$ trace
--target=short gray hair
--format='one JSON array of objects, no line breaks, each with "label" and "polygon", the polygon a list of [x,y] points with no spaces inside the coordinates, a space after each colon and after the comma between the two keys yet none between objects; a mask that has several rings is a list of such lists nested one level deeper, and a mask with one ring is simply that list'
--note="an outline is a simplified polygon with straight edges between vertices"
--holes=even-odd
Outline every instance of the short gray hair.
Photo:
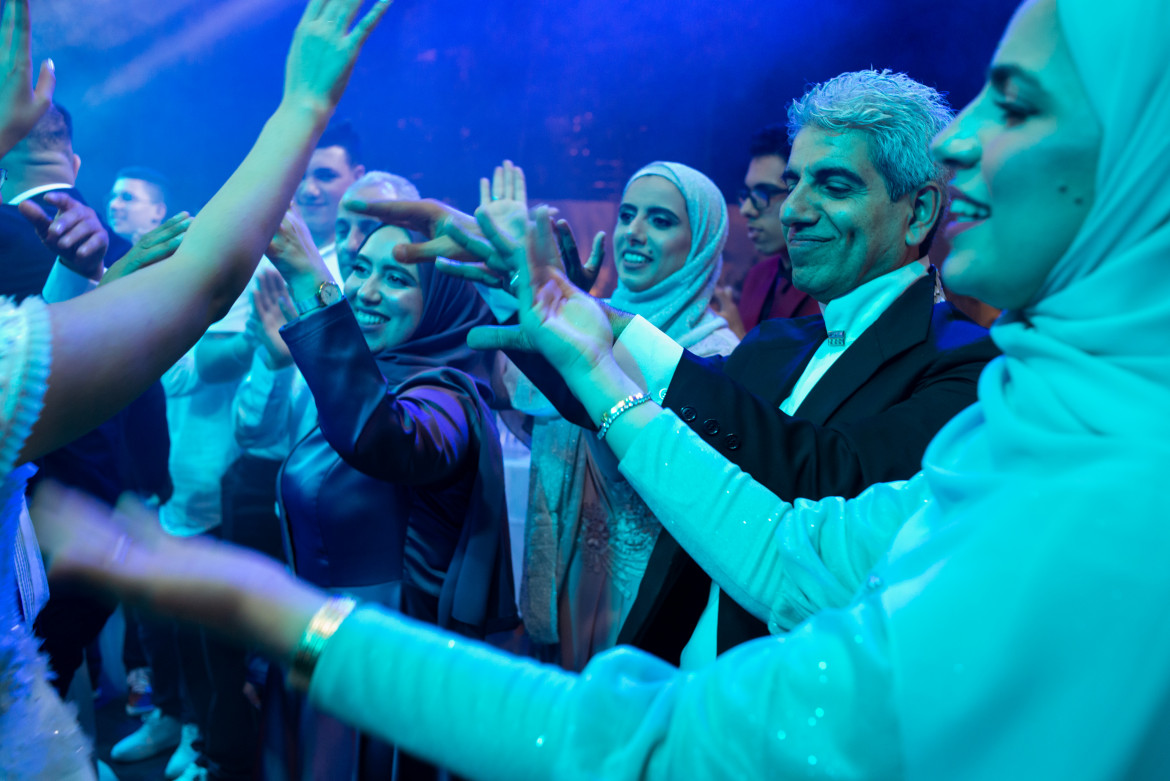
[{"label": "short gray hair", "polygon": [[370,187],[385,187],[393,192],[393,200],[420,200],[420,194],[416,186],[404,177],[381,171],[369,171],[353,183],[346,191],[346,195]]},{"label": "short gray hair", "polygon": [[941,93],[902,74],[886,70],[866,70],[845,73],[811,88],[788,108],[788,136],[791,143],[802,128],[809,125],[833,132],[859,130],[867,133],[871,160],[885,182],[891,199],[896,201],[933,180],[944,188],[950,174],[949,169],[934,159],[931,152],[932,139],[952,121],[954,114]]}]

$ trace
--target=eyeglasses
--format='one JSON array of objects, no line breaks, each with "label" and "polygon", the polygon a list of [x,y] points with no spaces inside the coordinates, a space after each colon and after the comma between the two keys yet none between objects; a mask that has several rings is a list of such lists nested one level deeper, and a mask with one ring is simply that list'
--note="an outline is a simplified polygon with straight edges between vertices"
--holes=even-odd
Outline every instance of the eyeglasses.
[{"label": "eyeglasses", "polygon": [[750,200],[754,209],[758,212],[762,212],[769,206],[773,199],[779,197],[783,199],[789,193],[787,189],[769,185],[761,184],[750,188],[744,187],[740,189],[737,195],[738,202],[741,207]]}]

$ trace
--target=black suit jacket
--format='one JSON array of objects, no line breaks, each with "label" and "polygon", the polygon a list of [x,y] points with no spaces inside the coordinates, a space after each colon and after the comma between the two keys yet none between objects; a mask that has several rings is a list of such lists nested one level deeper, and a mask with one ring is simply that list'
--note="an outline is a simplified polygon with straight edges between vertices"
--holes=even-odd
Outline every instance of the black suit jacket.
[{"label": "black suit jacket", "polygon": [[[856,495],[873,483],[908,478],[918,471],[926,445],[945,422],[976,400],[976,381],[985,363],[998,354],[984,330],[946,302],[934,304],[935,271],[910,286],[837,360],[790,417],[779,410],[826,334],[821,317],[763,321],[727,359],[702,359],[685,352],[663,402],[719,452],[785,501]],[[675,663],[705,606],[710,580],[665,531],[660,535],[636,599],[619,636],[619,643],[633,644]],[[766,628],[722,594],[719,627],[719,651],[766,632]]]},{"label": "black suit jacket", "polygon": [[[30,295],[39,295],[55,261],[55,255],[45,247],[28,221],[15,206],[4,204],[0,206],[0,294],[13,297],[18,301]],[[131,245],[116,234],[102,221],[111,238],[105,261],[107,267],[125,254]],[[51,218],[56,214],[56,208],[44,200],[46,192],[33,196],[30,200],[37,202]],[[64,188],[47,192],[61,192],[86,204],[80,192],[75,188]]]}]

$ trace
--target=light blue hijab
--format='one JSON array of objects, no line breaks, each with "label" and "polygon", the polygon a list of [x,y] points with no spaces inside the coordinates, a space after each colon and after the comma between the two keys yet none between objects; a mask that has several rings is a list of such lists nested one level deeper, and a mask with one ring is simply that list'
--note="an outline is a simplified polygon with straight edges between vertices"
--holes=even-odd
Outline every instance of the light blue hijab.
[{"label": "light blue hijab", "polygon": [[929,539],[890,568],[920,572],[885,594],[907,778],[987,778],[1009,767],[1017,778],[1165,777],[1170,771],[1170,746],[1165,741],[1170,701],[1170,504],[1166,487],[1170,461],[1170,4],[1163,0],[1056,0],[1060,25],[1102,131],[1094,205],[1067,253],[1055,265],[1032,307],[1003,315],[990,332],[1004,355],[987,366],[979,381],[979,403],[945,426],[925,453],[924,472],[935,499]]},{"label": "light blue hijab", "polygon": [[722,252],[727,240],[729,222],[727,208],[722,194],[713,182],[701,172],[680,163],[656,161],[647,165],[635,173],[627,183],[622,195],[635,180],[647,176],[660,176],[673,183],[684,197],[692,234],[691,248],[684,265],[676,272],[650,288],[639,292],[628,290],[620,281],[609,302],[617,309],[641,316],[684,347],[689,347],[727,324],[722,318],[709,311],[710,302],[722,269]]}]

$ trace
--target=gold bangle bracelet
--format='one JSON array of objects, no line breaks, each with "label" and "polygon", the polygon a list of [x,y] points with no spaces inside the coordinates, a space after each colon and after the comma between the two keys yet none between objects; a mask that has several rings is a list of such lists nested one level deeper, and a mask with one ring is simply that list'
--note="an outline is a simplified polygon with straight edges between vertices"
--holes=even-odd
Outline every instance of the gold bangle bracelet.
[{"label": "gold bangle bracelet", "polygon": [[288,687],[307,694],[314,670],[327,642],[337,630],[345,618],[353,611],[357,604],[354,599],[347,597],[331,597],[312,617],[294,651],[291,664],[287,677]]}]

